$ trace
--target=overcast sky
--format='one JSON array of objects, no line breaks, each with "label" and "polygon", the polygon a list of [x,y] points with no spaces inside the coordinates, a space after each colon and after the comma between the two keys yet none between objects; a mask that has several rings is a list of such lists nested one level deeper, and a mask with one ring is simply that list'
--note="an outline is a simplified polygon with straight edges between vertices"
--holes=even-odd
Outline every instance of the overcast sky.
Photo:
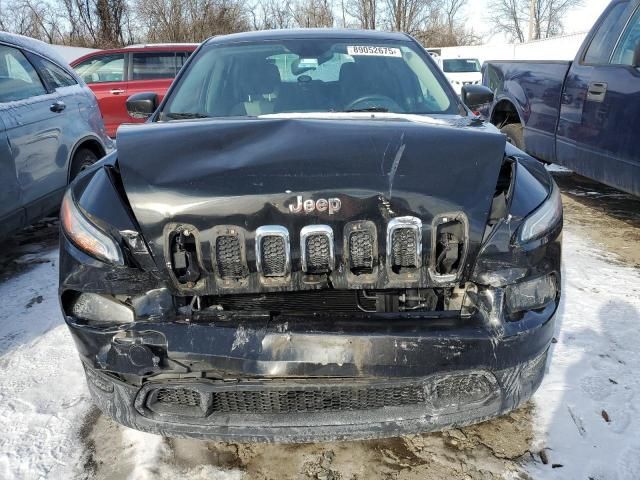
[{"label": "overcast sky", "polygon": [[[610,0],[584,0],[582,7],[575,8],[567,17],[564,23],[566,34],[588,31],[607,5],[609,4]],[[474,30],[484,37],[484,42],[492,41],[493,42],[504,40],[500,35],[491,38],[491,32],[490,16],[487,7],[489,0],[469,0],[466,12],[466,16],[469,24],[473,25]]]}]

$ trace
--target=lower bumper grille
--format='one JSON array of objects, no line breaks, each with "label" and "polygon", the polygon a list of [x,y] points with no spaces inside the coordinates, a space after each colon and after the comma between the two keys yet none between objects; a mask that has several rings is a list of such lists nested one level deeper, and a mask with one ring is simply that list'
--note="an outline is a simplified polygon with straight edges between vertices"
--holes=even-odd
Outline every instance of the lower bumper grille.
[{"label": "lower bumper grille", "polygon": [[136,409],[143,414],[173,415],[216,419],[220,415],[286,415],[349,411],[367,411],[398,407],[425,409],[443,412],[466,405],[479,405],[499,396],[499,387],[494,376],[487,372],[478,371],[458,374],[450,373],[412,380],[365,382],[354,379],[338,379],[334,382],[325,382],[296,380],[291,383],[279,380],[234,383],[213,381],[163,385],[147,384],[142,388],[136,401]]},{"label": "lower bumper grille", "polygon": [[186,388],[177,388],[175,389],[159,389],[157,392],[155,401],[159,403],[193,407],[199,407],[201,404],[201,396],[197,391]]},{"label": "lower bumper grille", "polygon": [[309,389],[278,391],[239,391],[217,392],[213,393],[212,412],[233,413],[258,413],[262,414],[303,413],[330,411],[365,410],[393,406],[410,405],[425,402],[424,388],[419,385],[406,385],[401,387],[371,388],[339,388]]},{"label": "lower bumper grille", "polygon": [[[257,389],[226,389],[204,393],[205,403],[210,406],[206,408],[210,414],[220,413],[237,414],[276,414],[363,410],[421,404],[426,400],[425,386],[416,382],[393,386],[315,386],[295,388],[271,389],[267,386]],[[200,391],[186,387],[182,388],[158,388],[150,397],[150,408],[155,411],[169,411],[178,412],[180,407],[194,411],[193,407],[204,407],[202,403],[203,395]]]}]

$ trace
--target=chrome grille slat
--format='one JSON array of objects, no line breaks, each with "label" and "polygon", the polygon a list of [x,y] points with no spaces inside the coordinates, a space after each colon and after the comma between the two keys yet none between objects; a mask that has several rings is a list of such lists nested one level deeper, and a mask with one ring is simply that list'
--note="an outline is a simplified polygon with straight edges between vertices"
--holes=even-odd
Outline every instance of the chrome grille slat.
[{"label": "chrome grille slat", "polygon": [[387,263],[394,273],[398,274],[413,270],[420,268],[422,261],[422,223],[419,218],[406,216],[394,218],[388,223],[387,230]]},{"label": "chrome grille slat", "polygon": [[333,230],[328,225],[310,225],[302,228],[300,236],[301,248],[301,256],[302,270],[307,273],[312,274],[322,274],[330,272],[334,267],[334,243]]},{"label": "chrome grille slat", "polygon": [[257,269],[266,277],[284,277],[290,272],[290,247],[288,230],[284,227],[276,225],[259,227],[256,232],[256,255]]}]

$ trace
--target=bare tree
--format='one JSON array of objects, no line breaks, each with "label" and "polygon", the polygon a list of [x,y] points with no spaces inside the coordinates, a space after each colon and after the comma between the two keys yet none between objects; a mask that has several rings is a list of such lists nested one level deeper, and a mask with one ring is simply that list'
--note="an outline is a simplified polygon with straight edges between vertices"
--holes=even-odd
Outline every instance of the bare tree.
[{"label": "bare tree", "polygon": [[329,0],[302,0],[296,6],[294,15],[297,25],[304,28],[325,27],[332,27],[334,23],[334,19],[332,6]]},{"label": "bare tree", "polygon": [[[522,43],[527,39],[532,40],[546,38],[563,33],[563,20],[569,10],[582,4],[584,0],[491,0],[488,7],[492,13],[493,31],[506,34],[510,40]],[[524,34],[528,28],[530,35]]]},{"label": "bare tree", "polygon": [[493,31],[506,34],[510,40],[519,42],[521,43],[525,41],[525,30],[527,23],[528,13],[525,5],[523,5],[523,0],[492,0],[489,4],[489,9],[492,13],[491,17],[493,24]]},{"label": "bare tree", "polygon": [[348,15],[355,19],[356,23],[355,27],[366,29],[376,29],[377,25],[377,15],[378,7],[377,0],[345,0],[344,7],[345,10]]},{"label": "bare tree", "polygon": [[292,0],[261,0],[251,8],[249,13],[252,19],[252,25],[255,30],[270,29],[282,29],[291,28],[295,25],[294,10]]},{"label": "bare tree", "polygon": [[146,39],[151,42],[200,42],[213,35],[226,34],[249,29],[249,24],[241,3],[236,0],[136,0],[136,12],[139,20],[146,30]]}]

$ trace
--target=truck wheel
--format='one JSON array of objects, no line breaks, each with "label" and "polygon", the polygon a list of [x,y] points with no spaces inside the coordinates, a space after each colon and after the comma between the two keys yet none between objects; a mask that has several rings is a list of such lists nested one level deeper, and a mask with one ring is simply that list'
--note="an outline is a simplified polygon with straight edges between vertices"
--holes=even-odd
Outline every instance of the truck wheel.
[{"label": "truck wheel", "polygon": [[512,123],[505,126],[501,128],[501,132],[507,136],[507,141],[523,151],[524,147],[523,126],[519,123]]},{"label": "truck wheel", "polygon": [[97,155],[92,151],[87,148],[80,148],[75,154],[72,161],[70,172],[69,181],[71,181],[82,171],[96,162],[98,159]]}]

